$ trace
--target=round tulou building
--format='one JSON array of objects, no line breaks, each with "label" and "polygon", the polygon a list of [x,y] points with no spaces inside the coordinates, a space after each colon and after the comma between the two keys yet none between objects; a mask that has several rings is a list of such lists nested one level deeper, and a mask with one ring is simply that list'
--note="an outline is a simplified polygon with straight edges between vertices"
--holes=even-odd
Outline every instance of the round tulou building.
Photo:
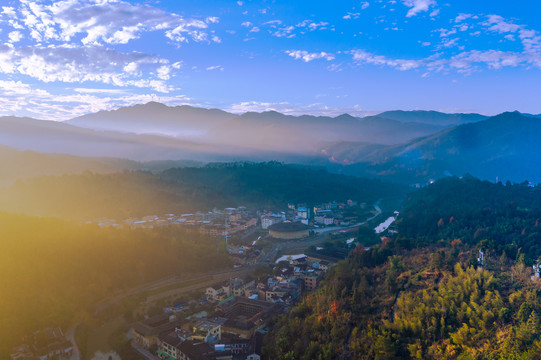
[{"label": "round tulou building", "polygon": [[298,239],[310,236],[309,235],[309,227],[301,222],[283,222],[281,223],[277,223],[270,226],[268,228],[270,236],[277,239]]}]

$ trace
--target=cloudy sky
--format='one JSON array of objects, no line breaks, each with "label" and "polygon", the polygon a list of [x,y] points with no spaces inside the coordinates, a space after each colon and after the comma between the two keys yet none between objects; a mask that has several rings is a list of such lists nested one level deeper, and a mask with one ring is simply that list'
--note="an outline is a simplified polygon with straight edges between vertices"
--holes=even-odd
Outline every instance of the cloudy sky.
[{"label": "cloudy sky", "polygon": [[292,114],[339,114],[345,112],[360,115],[393,109],[425,109],[493,114],[508,110],[541,113],[541,2],[537,0],[494,1],[438,0],[297,1],[285,0],[265,1],[101,0],[3,0],[0,5],[0,114],[62,120],[90,112],[151,101],[219,108],[234,112],[274,110]]}]

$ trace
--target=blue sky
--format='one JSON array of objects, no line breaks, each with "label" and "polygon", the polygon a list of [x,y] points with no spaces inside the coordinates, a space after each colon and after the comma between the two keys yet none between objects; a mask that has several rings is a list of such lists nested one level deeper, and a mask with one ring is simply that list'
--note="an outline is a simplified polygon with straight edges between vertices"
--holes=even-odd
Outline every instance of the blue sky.
[{"label": "blue sky", "polygon": [[156,100],[170,105],[187,104],[204,107],[215,107],[234,112],[275,110],[290,114],[336,115],[347,112],[357,116],[393,109],[423,109],[495,114],[509,109],[541,114],[541,2],[534,0],[488,1],[393,0],[341,1],[192,1],[170,0],[155,1],[83,0],[6,0],[0,6],[0,115],[14,115],[61,120],[92,112]]}]

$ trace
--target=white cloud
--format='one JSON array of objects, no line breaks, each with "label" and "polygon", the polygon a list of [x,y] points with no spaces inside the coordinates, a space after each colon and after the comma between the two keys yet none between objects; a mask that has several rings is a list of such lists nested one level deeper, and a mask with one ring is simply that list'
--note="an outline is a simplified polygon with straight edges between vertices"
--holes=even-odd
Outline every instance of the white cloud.
[{"label": "white cloud", "polygon": [[454,20],[455,23],[459,23],[472,17],[472,14],[460,13]]},{"label": "white cloud", "polygon": [[306,28],[312,31],[319,29],[326,29],[326,26],[330,24],[327,22],[315,22],[311,20],[303,20],[302,22],[297,24],[296,27],[299,28]]},{"label": "white cloud", "polygon": [[369,5],[369,2],[364,1],[362,2],[361,3],[361,9],[363,10],[369,7],[370,3]]},{"label": "white cloud", "polygon": [[167,12],[158,8],[147,5],[135,4],[119,0],[63,0],[59,1],[45,0],[40,1],[26,0],[20,0],[18,8],[4,7],[2,13],[13,19],[9,23],[15,30],[23,27],[31,38],[40,43],[68,42],[72,43],[79,41],[85,45],[110,44],[126,44],[132,40],[140,38],[144,33],[154,31],[163,31],[165,35],[173,41],[184,42],[190,39],[194,41],[205,41],[208,35],[204,32],[208,25],[216,23],[220,20],[214,16],[207,17],[203,20],[187,19],[177,14]]},{"label": "white cloud", "polygon": [[211,66],[206,68],[207,71],[217,70],[222,71],[225,69],[220,65],[215,65],[217,66]]},{"label": "white cloud", "polygon": [[140,94],[120,92],[109,89],[84,89],[80,88],[74,89],[75,93],[67,95],[53,94],[43,90],[33,88],[29,85],[20,83],[0,83],[0,115],[11,115],[15,112],[38,118],[54,120],[66,120],[93,112],[116,109],[123,106],[130,106],[156,100],[171,106],[188,104],[195,105],[188,97],[181,95],[164,97],[153,94]]},{"label": "white cloud", "polygon": [[353,56],[354,61],[359,64],[367,64],[379,66],[386,66],[394,68],[402,71],[414,69],[418,68],[422,66],[424,62],[423,60],[392,59],[379,55],[375,55],[362,50],[354,50],[350,52]]},{"label": "white cloud", "polygon": [[411,17],[416,15],[421,12],[427,12],[431,7],[436,6],[436,1],[434,0],[403,0],[404,5],[410,8],[410,9],[407,13],[406,17]]},{"label": "white cloud", "polygon": [[320,59],[324,59],[328,61],[334,60],[335,56],[333,54],[325,53],[327,52],[312,53],[302,50],[287,50],[286,53],[287,54],[297,60],[301,60],[305,62],[309,62],[313,60]]},{"label": "white cloud", "polygon": [[361,13],[356,13],[348,12],[347,14],[342,17],[342,18],[347,20],[348,19],[355,19],[359,18],[360,14]]},{"label": "white cloud", "polygon": [[295,37],[295,34],[292,32],[296,29],[295,28],[294,26],[285,26],[272,33],[274,36],[279,37],[283,37],[290,38]]},{"label": "white cloud", "polygon": [[484,51],[472,50],[474,51],[464,52],[452,57],[449,63],[449,66],[463,72],[468,73],[472,71],[472,65],[477,64],[483,64],[487,66],[491,69],[500,69],[504,67],[515,67],[521,64],[524,60],[521,55],[516,53],[493,50]]},{"label": "white cloud", "polygon": [[330,71],[335,72],[339,72],[343,70],[341,66],[341,64],[329,64],[331,65],[327,66],[327,70]]},{"label": "white cloud", "polygon": [[280,20],[272,20],[270,21],[264,22],[263,25],[268,25],[272,27],[275,27],[282,24],[282,21]]},{"label": "white cloud", "polygon": [[[367,64],[371,65],[388,67],[403,71],[417,69],[425,71],[424,76],[432,72],[445,72],[454,71],[465,74],[470,74],[485,67],[492,70],[498,70],[507,67],[516,67],[520,66],[528,68],[534,66],[541,69],[541,56],[539,51],[530,51],[518,52],[494,50],[489,50],[483,51],[477,50],[463,51],[449,58],[443,58],[443,53],[437,53],[429,57],[418,59],[408,59],[390,58],[383,56],[370,53],[363,50],[354,50],[349,52],[353,56],[353,60],[360,65]],[[456,39],[448,41],[448,47],[452,47],[456,45]],[[541,39],[536,40],[541,43]]]},{"label": "white cloud", "polygon": [[157,70],[157,75],[159,79],[164,80],[169,80],[171,76],[170,75],[171,71],[171,67],[170,67],[167,65],[161,65]]},{"label": "white cloud", "polygon": [[135,62],[131,62],[124,66],[123,71],[132,74],[136,74],[138,69],[138,64]]},{"label": "white cloud", "polygon": [[[153,79],[151,75],[152,71],[166,64],[167,60],[135,52],[125,54],[99,46],[89,46],[84,48],[63,46],[53,46],[41,47],[37,46],[17,48],[9,45],[0,45],[0,73],[25,75],[46,83],[59,81],[69,83],[96,82],[118,86],[132,86],[152,89],[163,92],[168,92],[173,90],[170,86],[166,85],[162,79]],[[145,74],[145,80],[138,79],[140,74]]]},{"label": "white cloud", "polygon": [[7,7],[3,6],[2,9],[2,14],[6,15],[6,17],[11,18],[16,18],[16,14],[15,9],[14,7]]},{"label": "white cloud", "polygon": [[364,110],[358,105],[354,105],[351,107],[344,108],[336,107],[329,107],[322,103],[302,104],[292,104],[288,102],[275,102],[253,101],[247,101],[243,102],[235,103],[224,109],[225,110],[233,113],[240,114],[248,112],[255,112],[276,111],[288,115],[298,116],[303,115],[332,116],[332,117],[347,113],[356,116],[360,116],[373,115],[373,112]]},{"label": "white cloud", "polygon": [[511,41],[515,41],[516,40],[514,35],[510,34],[508,34],[504,36],[504,38]]},{"label": "white cloud", "polygon": [[[277,25],[281,25],[283,23],[279,20],[274,20],[263,23],[263,25],[269,25],[273,30],[268,30],[273,36],[283,38],[292,38],[296,36],[296,30],[302,34],[303,34],[309,31],[312,32],[312,31],[329,29],[329,23],[321,21],[317,22],[310,20],[304,20],[299,23],[295,25],[283,26],[279,28]],[[331,30],[333,29],[331,26]]]},{"label": "white cloud", "polygon": [[436,30],[440,32],[440,37],[447,37],[449,36],[457,33],[457,29],[455,28],[450,29],[450,30],[442,28],[440,29]]},{"label": "white cloud", "polygon": [[504,33],[515,32],[522,28],[520,25],[515,24],[505,21],[504,18],[498,15],[489,15],[487,20],[481,25],[487,26],[489,30],[500,33]]},{"label": "white cloud", "polygon": [[23,113],[24,115],[53,120],[64,120],[91,112],[114,109],[120,106],[126,106],[158,99],[163,102],[172,104],[187,103],[190,99],[182,95],[171,97],[159,97],[153,94],[145,95],[135,94],[116,89],[77,88],[73,89],[74,93],[69,95],[59,94],[53,94],[45,90],[36,88],[20,81],[0,80],[0,115],[12,115],[16,113]]},{"label": "white cloud", "polygon": [[205,30],[206,30],[208,26],[206,22],[199,20],[193,20],[181,24],[174,28],[165,32],[166,37],[176,42],[180,43],[184,42],[188,42],[188,37],[197,42],[207,41],[208,35]]},{"label": "white cloud", "polygon": [[89,94],[125,94],[127,90],[120,89],[116,89],[96,88],[74,88],[73,90],[78,93]]},{"label": "white cloud", "polygon": [[446,48],[450,48],[456,46],[458,43],[459,39],[457,38],[450,39],[446,38],[445,38],[442,43],[442,46]]},{"label": "white cloud", "polygon": [[10,43],[15,43],[20,41],[23,37],[23,36],[20,31],[11,31],[8,36],[10,41]]},{"label": "white cloud", "polygon": [[[24,75],[45,83],[55,82],[74,83],[98,83],[121,87],[143,88],[154,91],[170,92],[175,89],[166,82],[172,78],[172,72],[180,69],[181,61],[171,65],[169,60],[134,51],[124,53],[113,49],[117,45],[127,44],[142,37],[145,33],[156,32],[162,33],[166,38],[178,44],[189,42],[211,42],[218,43],[222,41],[210,27],[220,21],[217,16],[209,16],[199,19],[188,18],[150,5],[119,0],[19,0],[14,7],[0,7],[0,18],[7,43],[0,44],[0,74]],[[23,47],[21,39],[26,39]]]}]

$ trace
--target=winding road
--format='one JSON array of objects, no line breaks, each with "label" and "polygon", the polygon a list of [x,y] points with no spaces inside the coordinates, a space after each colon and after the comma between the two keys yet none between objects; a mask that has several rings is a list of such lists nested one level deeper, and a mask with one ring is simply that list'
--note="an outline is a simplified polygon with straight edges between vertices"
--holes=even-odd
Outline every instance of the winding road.
[{"label": "winding road", "polygon": [[71,326],[67,331],[65,335],[67,339],[71,342],[73,350],[72,349],[72,354],[70,360],[79,360],[81,359],[80,352],[78,346],[76,342],[75,335],[76,330],[80,323],[76,323]]}]

